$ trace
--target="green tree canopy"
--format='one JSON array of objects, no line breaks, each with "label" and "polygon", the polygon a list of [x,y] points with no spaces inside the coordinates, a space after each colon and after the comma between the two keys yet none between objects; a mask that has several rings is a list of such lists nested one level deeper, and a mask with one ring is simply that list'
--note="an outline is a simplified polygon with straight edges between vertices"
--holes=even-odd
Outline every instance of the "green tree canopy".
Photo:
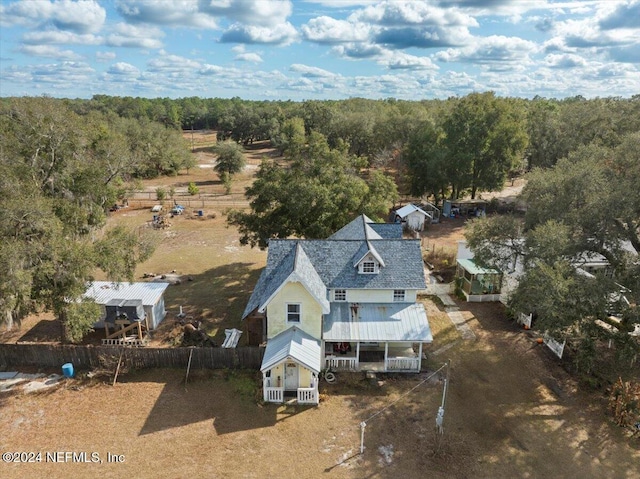
[{"label": "green tree canopy", "polygon": [[[638,344],[629,341],[628,333],[640,319],[638,306],[640,302],[640,243],[638,239],[640,224],[640,197],[637,186],[640,182],[639,134],[626,135],[614,149],[594,144],[581,147],[550,169],[536,169],[530,174],[522,195],[528,205],[524,219],[507,216],[498,216],[474,220],[467,229],[465,235],[477,261],[484,265],[519,274],[517,286],[508,301],[513,310],[538,313],[540,328],[554,334],[559,338],[569,338],[577,344],[580,359],[585,370],[590,370],[597,358],[593,357],[594,339],[610,334],[593,324],[595,319],[605,320],[613,310],[622,316],[622,322],[615,337],[622,346],[617,350],[625,357],[639,353]],[[598,258],[607,259],[609,269],[589,274],[583,267]],[[621,292],[627,297],[629,303],[620,302]]]},{"label": "green tree canopy", "polygon": [[355,158],[349,156],[345,148],[332,150],[323,135],[312,132],[302,155],[293,159],[288,168],[269,160],[262,162],[255,181],[245,194],[250,201],[251,212],[232,212],[229,216],[228,224],[237,226],[241,234],[241,243],[266,248],[269,238],[286,238],[292,236],[311,238],[324,238],[336,231],[358,214],[364,213],[374,218],[386,217],[389,206],[396,200],[397,194],[394,182],[380,173],[374,173],[367,182],[357,174]]},{"label": "green tree canopy", "polygon": [[122,136],[93,121],[88,122],[71,111],[61,102],[46,98],[31,98],[11,101],[0,108],[0,212],[0,271],[3,276],[0,286],[0,316],[10,324],[43,307],[52,311],[65,323],[67,339],[78,340],[96,320],[95,309],[76,303],[97,268],[103,268],[108,277],[115,280],[123,278],[132,279],[135,266],[149,255],[152,248],[136,234],[119,229],[103,233],[107,209],[118,195],[119,187],[116,180],[129,171],[130,163],[116,157],[129,154]]}]

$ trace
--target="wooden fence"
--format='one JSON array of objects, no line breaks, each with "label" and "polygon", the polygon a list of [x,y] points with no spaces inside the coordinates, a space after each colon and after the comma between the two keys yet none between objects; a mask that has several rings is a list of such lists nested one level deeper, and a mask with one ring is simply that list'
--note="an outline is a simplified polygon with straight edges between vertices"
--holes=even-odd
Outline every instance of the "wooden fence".
[{"label": "wooden fence", "polygon": [[88,369],[99,368],[119,358],[124,349],[123,359],[129,367],[136,369],[151,368],[186,368],[192,351],[191,369],[259,369],[265,349],[257,347],[239,347],[234,349],[218,348],[147,348],[124,348],[116,346],[90,346],[35,344],[0,344],[0,364],[9,367],[29,366],[59,368],[66,363],[72,363],[76,369]]}]

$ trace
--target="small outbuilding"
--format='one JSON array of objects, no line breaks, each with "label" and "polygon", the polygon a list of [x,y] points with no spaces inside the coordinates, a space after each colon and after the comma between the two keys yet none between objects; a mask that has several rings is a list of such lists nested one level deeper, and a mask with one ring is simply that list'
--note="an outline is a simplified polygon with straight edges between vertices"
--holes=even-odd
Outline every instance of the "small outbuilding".
[{"label": "small outbuilding", "polygon": [[130,320],[143,321],[144,326],[147,331],[155,329],[166,316],[164,297],[164,293],[170,283],[165,282],[136,282],[132,283],[121,282],[95,281],[89,284],[84,296],[92,299],[101,306],[102,316],[94,326],[100,328],[105,327],[105,321],[113,322],[115,319],[114,312],[117,308],[117,314],[124,312]]},{"label": "small outbuilding", "polygon": [[424,228],[425,220],[431,223],[432,215],[415,205],[410,203],[396,210],[395,214],[396,216],[396,221],[406,224],[409,228],[415,231],[422,231]]},{"label": "small outbuilding", "polygon": [[457,259],[457,265],[456,278],[457,284],[468,302],[500,301],[502,281],[502,273],[497,270],[489,268],[483,268],[477,265],[473,259]]}]

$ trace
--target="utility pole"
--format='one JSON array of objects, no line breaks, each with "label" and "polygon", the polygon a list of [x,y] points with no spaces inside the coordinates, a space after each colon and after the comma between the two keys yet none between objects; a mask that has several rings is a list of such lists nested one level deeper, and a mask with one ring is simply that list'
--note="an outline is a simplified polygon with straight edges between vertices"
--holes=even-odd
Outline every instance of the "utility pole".
[{"label": "utility pole", "polygon": [[436,417],[436,425],[438,434],[442,435],[444,430],[443,425],[445,410],[446,399],[450,377],[451,361],[450,358],[447,362],[447,372],[444,380],[443,393],[441,405],[438,410]]}]

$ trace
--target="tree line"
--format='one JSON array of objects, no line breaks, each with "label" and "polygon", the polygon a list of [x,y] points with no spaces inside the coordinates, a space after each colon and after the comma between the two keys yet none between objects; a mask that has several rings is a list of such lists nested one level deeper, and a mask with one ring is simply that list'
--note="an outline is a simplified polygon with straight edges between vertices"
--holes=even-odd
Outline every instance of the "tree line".
[{"label": "tree line", "polygon": [[[521,238],[532,232],[554,211],[554,224],[576,226],[549,205],[553,197],[573,211],[592,211],[596,197],[608,208],[585,216],[593,221],[579,225],[583,241],[576,244],[593,246],[596,226],[607,223],[606,232],[626,231],[629,242],[640,215],[626,198],[637,194],[638,176],[626,176],[638,163],[632,147],[634,134],[640,131],[640,96],[589,100],[579,97],[562,100],[501,98],[489,92],[442,100],[417,101],[348,99],[340,101],[260,102],[231,99],[149,99],[98,95],[89,100],[56,100],[49,98],[7,98],[0,100],[0,203],[3,213],[0,223],[0,270],[7,279],[0,286],[0,309],[5,320],[17,319],[39,307],[51,308],[62,318],[88,317],[77,304],[66,300],[76,296],[96,267],[104,270],[111,279],[132,276],[136,264],[149,255],[153,245],[122,230],[102,232],[107,208],[137,186],[136,179],[175,174],[195,164],[182,138],[181,129],[217,128],[221,141],[212,151],[220,157],[215,169],[229,189],[232,176],[243,167],[242,145],[266,139],[283,154],[280,159],[263,161],[254,184],[247,191],[251,210],[231,214],[228,221],[240,230],[242,243],[265,247],[269,237],[303,236],[310,238],[325,237],[361,212],[382,220],[401,192],[442,200],[501,188],[507,176],[531,170],[526,197],[530,204],[526,222],[517,222]],[[557,184],[544,175],[558,175],[573,164],[577,173],[586,168],[603,192],[586,199],[576,195],[594,190],[560,182],[557,191],[534,190],[534,185]],[[560,241],[553,244],[559,259],[570,254],[558,248]],[[80,336],[88,323],[73,319],[79,326]],[[612,166],[620,175],[605,174]]]}]

